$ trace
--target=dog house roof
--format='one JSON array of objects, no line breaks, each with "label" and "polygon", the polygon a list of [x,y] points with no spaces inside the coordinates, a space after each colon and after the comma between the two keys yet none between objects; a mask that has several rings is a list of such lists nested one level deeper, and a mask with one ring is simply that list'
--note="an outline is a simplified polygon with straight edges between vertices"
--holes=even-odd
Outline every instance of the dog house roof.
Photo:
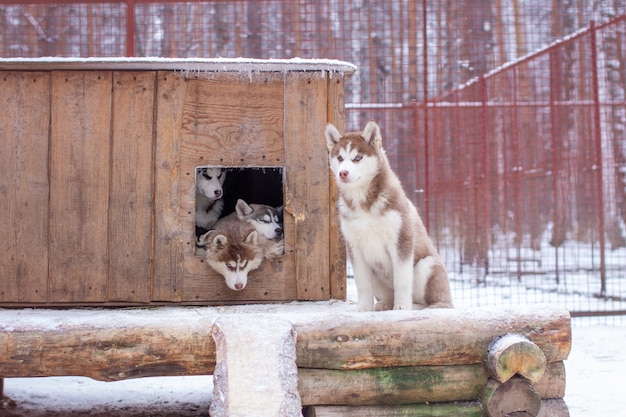
[{"label": "dog house roof", "polygon": [[330,59],[304,59],[300,58],[284,59],[221,58],[204,59],[200,58],[171,58],[149,57],[135,57],[131,58],[117,57],[64,58],[58,57],[46,57],[44,58],[6,58],[0,59],[0,70],[132,70],[142,71],[149,70],[169,70],[189,72],[238,72],[242,73],[257,72],[298,72],[323,71],[341,73],[349,76],[356,71],[356,66],[347,62]]}]

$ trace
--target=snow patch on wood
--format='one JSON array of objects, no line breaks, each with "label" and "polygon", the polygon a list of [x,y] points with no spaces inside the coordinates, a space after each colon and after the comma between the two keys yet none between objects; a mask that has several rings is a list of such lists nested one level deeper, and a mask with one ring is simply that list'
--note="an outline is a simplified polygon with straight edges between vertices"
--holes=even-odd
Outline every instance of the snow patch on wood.
[{"label": "snow patch on wood", "polygon": [[289,321],[270,316],[256,316],[251,321],[250,317],[222,316],[216,320],[212,332],[216,345],[217,364],[215,370],[213,400],[210,409],[210,416],[215,417],[278,417],[301,416],[301,402],[298,390],[298,374],[296,365],[295,330]]}]

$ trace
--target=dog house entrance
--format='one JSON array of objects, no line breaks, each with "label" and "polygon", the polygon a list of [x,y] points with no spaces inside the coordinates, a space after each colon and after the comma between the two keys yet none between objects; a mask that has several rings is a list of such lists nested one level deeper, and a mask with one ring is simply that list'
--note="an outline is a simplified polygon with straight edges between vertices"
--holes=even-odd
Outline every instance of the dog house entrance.
[{"label": "dog house entrance", "polygon": [[[216,221],[235,212],[238,201],[243,200],[247,204],[260,204],[279,209],[281,225],[282,223],[282,207],[284,203],[284,194],[283,189],[284,167],[232,167],[198,166],[195,174],[196,188],[196,227],[195,234],[197,238],[208,231]],[[196,251],[196,255],[201,255],[204,251]]]}]

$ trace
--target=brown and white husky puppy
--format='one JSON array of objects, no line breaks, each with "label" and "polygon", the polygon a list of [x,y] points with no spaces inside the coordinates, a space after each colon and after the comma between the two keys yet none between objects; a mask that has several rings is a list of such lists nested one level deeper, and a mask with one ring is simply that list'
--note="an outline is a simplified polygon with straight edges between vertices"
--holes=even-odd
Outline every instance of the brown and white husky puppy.
[{"label": "brown and white husky puppy", "polygon": [[431,240],[415,207],[405,194],[399,180],[390,167],[382,145],[382,139],[379,126],[371,120],[362,131],[341,135],[333,125],[328,124],[325,133],[329,155],[329,161],[339,192],[338,206],[342,233],[346,242],[349,256],[353,267],[357,290],[359,311],[437,307],[442,308],[453,307],[446,269]]},{"label": "brown and white husky puppy", "polygon": [[248,274],[261,266],[263,261],[267,259],[272,259],[283,254],[283,240],[267,239],[255,229],[253,225],[247,222],[236,219],[232,220],[222,219],[215,224],[215,229],[211,230],[200,237],[198,244],[206,248],[205,258],[210,267],[223,276],[228,287],[233,290],[239,291],[244,289],[248,281]]}]

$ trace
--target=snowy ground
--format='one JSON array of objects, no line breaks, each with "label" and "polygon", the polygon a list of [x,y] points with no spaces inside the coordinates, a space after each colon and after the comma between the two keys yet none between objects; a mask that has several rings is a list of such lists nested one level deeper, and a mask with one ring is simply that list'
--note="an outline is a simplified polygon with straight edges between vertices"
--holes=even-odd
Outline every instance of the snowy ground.
[{"label": "snowy ground", "polygon": [[[141,417],[154,416],[207,416],[212,390],[212,376],[190,377],[148,378],[115,382],[101,382],[78,377],[11,379],[5,380],[4,397],[0,405],[0,416],[60,417],[69,415],[99,417],[110,416]],[[578,318],[573,320],[573,348],[566,363],[567,383],[565,400],[569,407],[571,417],[601,417],[622,415],[626,407],[626,397],[623,393],[623,374],[626,370],[626,321],[623,317],[594,319]],[[357,299],[351,287],[348,296],[349,300]]]}]

